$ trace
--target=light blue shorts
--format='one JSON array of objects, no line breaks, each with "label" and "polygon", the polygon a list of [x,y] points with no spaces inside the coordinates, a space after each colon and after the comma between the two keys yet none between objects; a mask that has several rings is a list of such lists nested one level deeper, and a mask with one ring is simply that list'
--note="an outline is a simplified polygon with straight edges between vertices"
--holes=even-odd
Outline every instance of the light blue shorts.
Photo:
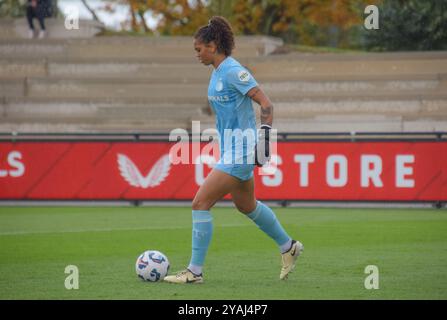
[{"label": "light blue shorts", "polygon": [[253,173],[255,165],[253,164],[225,164],[220,161],[213,167],[218,170],[222,171],[243,181],[249,180],[253,177]]}]

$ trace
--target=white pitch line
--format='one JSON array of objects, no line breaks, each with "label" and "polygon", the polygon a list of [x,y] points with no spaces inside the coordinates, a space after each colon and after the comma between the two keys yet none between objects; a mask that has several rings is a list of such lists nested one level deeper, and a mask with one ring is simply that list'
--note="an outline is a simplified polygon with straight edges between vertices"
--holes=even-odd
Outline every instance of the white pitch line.
[{"label": "white pitch line", "polygon": [[[168,230],[183,229],[191,229],[191,226],[186,227],[174,226],[168,226],[166,227],[158,227],[136,228],[112,228],[90,229],[79,229],[59,231],[44,230],[40,231],[10,231],[0,232],[0,236],[17,235],[45,234],[54,234],[73,233],[96,232],[102,232],[125,231],[140,231],[149,230],[147,231],[154,230],[163,230],[170,229]],[[215,227],[243,227],[247,225],[235,224],[225,224],[223,225],[215,225]]]}]

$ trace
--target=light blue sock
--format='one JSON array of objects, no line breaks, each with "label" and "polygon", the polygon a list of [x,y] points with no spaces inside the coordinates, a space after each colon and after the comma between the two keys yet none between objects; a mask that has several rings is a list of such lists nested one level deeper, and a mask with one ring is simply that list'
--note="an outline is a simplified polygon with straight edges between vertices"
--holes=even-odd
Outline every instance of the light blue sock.
[{"label": "light blue sock", "polygon": [[209,210],[193,210],[192,213],[193,226],[192,233],[192,254],[189,267],[188,268],[192,271],[197,274],[201,273],[202,268],[212,236],[213,230],[212,217]]},{"label": "light blue sock", "polygon": [[272,210],[267,206],[261,202],[257,200],[257,205],[255,210],[247,215],[250,219],[254,221],[257,226],[275,241],[282,251],[285,251],[281,248],[292,242],[290,237],[283,228]]}]

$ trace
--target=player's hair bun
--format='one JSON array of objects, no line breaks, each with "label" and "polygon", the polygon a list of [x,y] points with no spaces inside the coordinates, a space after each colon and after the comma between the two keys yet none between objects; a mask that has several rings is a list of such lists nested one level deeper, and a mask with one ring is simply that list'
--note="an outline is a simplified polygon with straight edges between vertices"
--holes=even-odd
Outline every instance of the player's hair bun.
[{"label": "player's hair bun", "polygon": [[218,52],[223,53],[227,56],[230,56],[235,46],[233,32],[229,23],[224,17],[218,16],[214,16],[209,20],[208,25],[200,27],[194,36],[194,38],[198,39],[205,43],[209,43],[213,41],[216,43]]}]

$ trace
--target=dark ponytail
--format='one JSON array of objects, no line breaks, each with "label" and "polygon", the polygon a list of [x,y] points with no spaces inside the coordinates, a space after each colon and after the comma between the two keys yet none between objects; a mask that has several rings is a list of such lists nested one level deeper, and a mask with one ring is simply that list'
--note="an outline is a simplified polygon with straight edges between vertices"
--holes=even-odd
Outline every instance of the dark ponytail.
[{"label": "dark ponytail", "polygon": [[209,21],[208,25],[200,27],[195,34],[193,38],[197,39],[206,44],[208,44],[213,41],[214,41],[217,47],[218,52],[230,56],[235,46],[233,32],[229,23],[224,17],[218,16],[213,16]]}]

